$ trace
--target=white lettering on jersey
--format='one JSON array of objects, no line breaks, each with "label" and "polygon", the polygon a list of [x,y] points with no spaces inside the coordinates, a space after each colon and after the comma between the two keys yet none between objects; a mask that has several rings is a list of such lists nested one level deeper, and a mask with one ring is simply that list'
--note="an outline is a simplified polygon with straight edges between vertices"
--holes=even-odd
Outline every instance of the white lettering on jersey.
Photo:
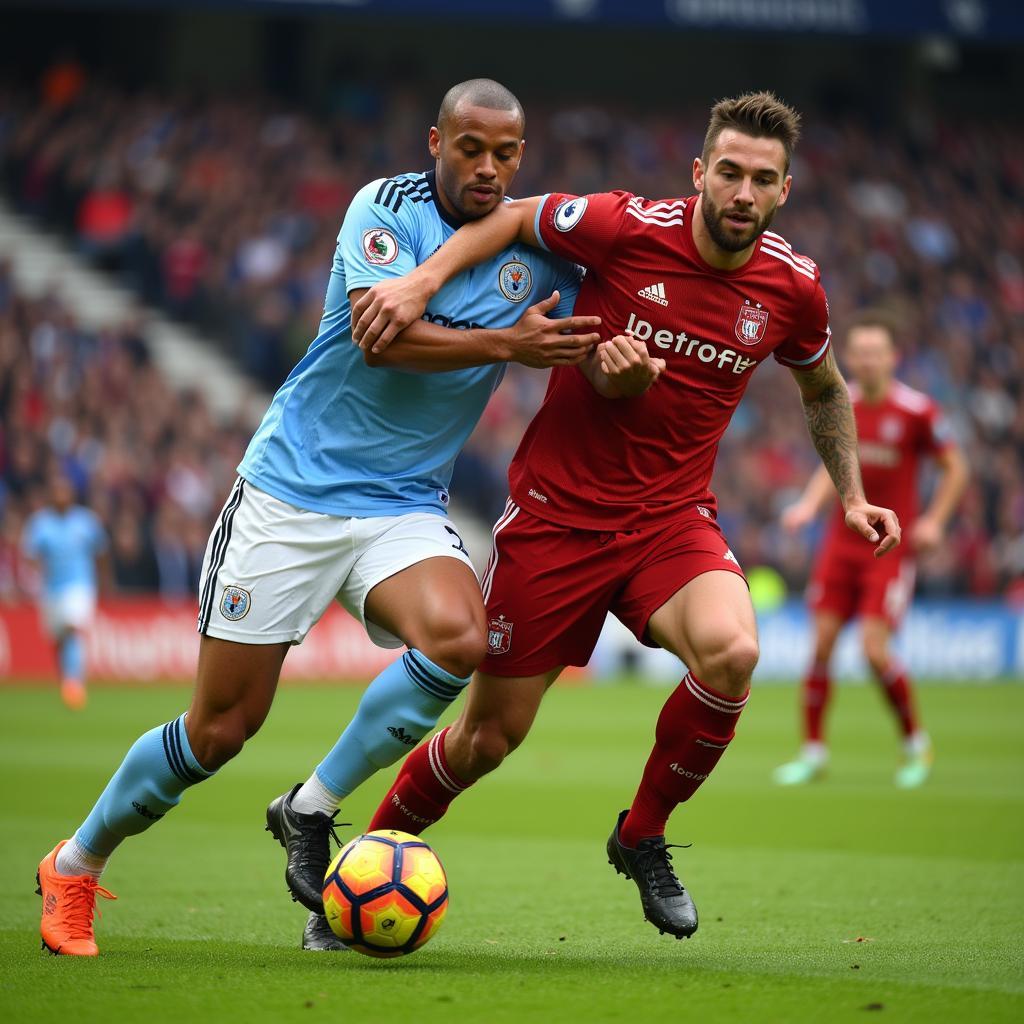
[{"label": "white lettering on jersey", "polygon": [[689,336],[684,330],[677,333],[667,329],[657,329],[648,321],[639,318],[632,312],[625,330],[641,341],[652,340],[657,347],[666,350],[672,350],[688,358],[696,358],[704,363],[717,363],[719,369],[723,370],[729,365],[733,374],[741,374],[747,370],[758,365],[758,360],[745,356],[733,349]]}]

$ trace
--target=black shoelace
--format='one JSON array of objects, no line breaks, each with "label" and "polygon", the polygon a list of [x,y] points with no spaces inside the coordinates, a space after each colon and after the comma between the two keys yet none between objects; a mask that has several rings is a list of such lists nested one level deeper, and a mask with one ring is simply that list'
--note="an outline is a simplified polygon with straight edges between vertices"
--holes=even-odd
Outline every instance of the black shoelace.
[{"label": "black shoelace", "polygon": [[309,867],[316,871],[318,877],[322,877],[326,872],[331,860],[330,838],[332,838],[337,846],[342,846],[336,827],[346,827],[351,823],[336,823],[335,819],[338,813],[337,809],[333,814],[295,815],[293,819],[307,841],[302,844],[299,861],[302,868]]},{"label": "black shoelace", "polygon": [[667,844],[660,842],[650,846],[641,852],[637,862],[644,873],[653,892],[661,899],[681,894],[684,890],[671,865],[672,857],[668,850],[672,848],[689,848],[685,844]]}]

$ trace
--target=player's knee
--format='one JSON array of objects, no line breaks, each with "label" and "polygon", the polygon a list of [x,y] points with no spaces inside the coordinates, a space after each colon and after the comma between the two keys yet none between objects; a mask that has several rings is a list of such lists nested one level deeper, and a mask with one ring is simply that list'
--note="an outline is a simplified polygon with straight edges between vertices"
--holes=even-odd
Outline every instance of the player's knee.
[{"label": "player's knee", "polygon": [[196,719],[194,723],[190,714],[188,723],[189,743],[196,758],[206,771],[216,771],[240,752],[245,742],[256,730],[248,728],[243,716],[239,714],[224,714],[206,718]]},{"label": "player's knee", "polygon": [[499,767],[503,761],[519,744],[523,739],[512,730],[508,730],[500,721],[495,720],[475,724],[469,730],[469,766],[473,779],[477,779]]},{"label": "player's knee", "polygon": [[431,616],[425,628],[421,643],[416,644],[417,648],[435,664],[453,675],[463,678],[469,677],[482,661],[486,653],[486,637],[482,623],[476,622],[470,613],[440,609]]},{"label": "player's knee", "polygon": [[759,658],[759,648],[757,639],[744,632],[737,632],[723,642],[704,659],[704,676],[701,680],[728,696],[743,696],[750,684],[750,680]]},{"label": "player's knee", "polygon": [[863,642],[863,651],[865,659],[874,673],[878,675],[883,675],[888,665],[889,658],[888,645],[881,639],[865,635]]}]

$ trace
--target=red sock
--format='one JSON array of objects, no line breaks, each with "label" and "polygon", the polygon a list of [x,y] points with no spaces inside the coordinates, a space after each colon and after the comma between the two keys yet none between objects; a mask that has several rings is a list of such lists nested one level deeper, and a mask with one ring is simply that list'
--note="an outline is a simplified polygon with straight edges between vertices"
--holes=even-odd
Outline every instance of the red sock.
[{"label": "red sock", "polygon": [[676,806],[690,798],[715,767],[733,737],[737,719],[747,700],[747,696],[737,699],[717,693],[701,683],[689,672],[663,707],[656,726],[656,741],[631,808],[620,829],[620,839],[624,845],[635,847],[642,838],[663,835],[669,815]]},{"label": "red sock", "polygon": [[395,782],[374,814],[368,830],[393,829],[417,835],[444,815],[453,799],[471,784],[463,782],[448,767],[444,751],[444,738],[448,731],[447,727],[408,755]]},{"label": "red sock", "polygon": [[803,688],[803,714],[805,739],[809,742],[822,742],[824,720],[831,693],[831,683],[827,666],[815,663],[804,681]]},{"label": "red sock", "polygon": [[879,680],[888,701],[898,719],[904,738],[913,735],[919,728],[910,681],[904,669],[896,661],[891,661]]}]

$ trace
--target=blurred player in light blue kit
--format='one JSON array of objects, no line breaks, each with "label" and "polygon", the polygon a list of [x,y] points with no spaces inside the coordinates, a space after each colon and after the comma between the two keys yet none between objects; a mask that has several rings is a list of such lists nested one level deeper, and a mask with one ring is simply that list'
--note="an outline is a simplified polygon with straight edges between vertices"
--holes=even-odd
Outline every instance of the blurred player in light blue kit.
[{"label": "blurred player in light blue kit", "polygon": [[66,476],[57,472],[50,482],[49,504],[33,514],[25,525],[22,544],[25,555],[38,567],[42,580],[39,604],[41,617],[56,646],[62,699],[69,708],[80,710],[86,705],[85,633],[91,624],[95,609],[98,581],[97,564],[106,560],[107,538],[98,518],[90,509],[77,504],[74,486]]}]

